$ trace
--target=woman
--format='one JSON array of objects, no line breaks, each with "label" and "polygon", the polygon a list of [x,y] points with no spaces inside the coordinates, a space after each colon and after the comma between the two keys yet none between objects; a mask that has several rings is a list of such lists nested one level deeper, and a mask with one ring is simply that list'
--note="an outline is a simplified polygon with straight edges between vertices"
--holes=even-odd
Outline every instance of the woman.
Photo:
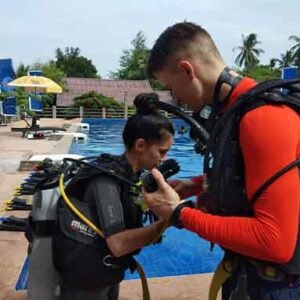
[{"label": "woman", "polygon": [[101,238],[72,213],[61,198],[58,205],[58,225],[53,240],[53,257],[54,263],[62,278],[61,293],[61,299],[65,300],[90,299],[118,299],[119,283],[124,277],[125,270],[129,268],[134,271],[135,265],[131,255],[138,253],[142,247],[146,245],[158,235],[164,223],[160,220],[142,228],[142,212],[136,187],[128,185],[128,181],[137,183],[142,169],[150,170],[158,166],[164,159],[173,142],[174,130],[168,119],[151,107],[147,108],[140,106],[138,96],[134,102],[138,112],[127,120],[123,133],[123,139],[126,151],[120,156],[102,155],[96,165],[103,167],[127,180],[127,182],[118,179],[106,173],[84,168],[73,179],[67,186],[66,191],[73,203],[100,228],[104,234],[105,239]]}]

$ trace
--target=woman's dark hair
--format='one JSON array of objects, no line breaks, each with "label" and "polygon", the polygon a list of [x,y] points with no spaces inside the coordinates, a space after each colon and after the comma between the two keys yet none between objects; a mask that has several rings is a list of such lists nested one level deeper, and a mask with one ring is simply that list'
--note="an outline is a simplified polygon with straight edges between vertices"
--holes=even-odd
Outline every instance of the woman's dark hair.
[{"label": "woman's dark hair", "polygon": [[[163,115],[158,111],[156,107],[151,104],[151,97],[158,98],[157,94],[153,93],[149,93],[147,94],[141,94],[136,97],[134,101],[135,106],[137,111],[135,115],[131,116],[128,120],[123,131],[123,141],[125,145],[126,149],[130,150],[134,145],[137,139],[141,138],[145,140],[149,144],[157,142],[162,141],[164,137],[168,134],[174,135],[174,129],[171,123],[168,118]],[[145,106],[145,102],[141,102],[140,99],[145,97],[149,98],[149,104]]]}]

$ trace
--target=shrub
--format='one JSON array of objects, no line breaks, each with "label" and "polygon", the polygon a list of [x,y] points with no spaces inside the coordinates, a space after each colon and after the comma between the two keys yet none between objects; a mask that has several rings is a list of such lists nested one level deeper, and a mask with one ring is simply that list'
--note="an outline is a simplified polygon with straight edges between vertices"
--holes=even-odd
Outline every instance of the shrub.
[{"label": "shrub", "polygon": [[95,109],[104,107],[109,108],[121,108],[122,104],[118,102],[114,99],[103,95],[94,91],[90,91],[90,92],[84,94],[73,99],[74,103],[74,106],[77,107],[83,106],[85,108],[91,108]]}]

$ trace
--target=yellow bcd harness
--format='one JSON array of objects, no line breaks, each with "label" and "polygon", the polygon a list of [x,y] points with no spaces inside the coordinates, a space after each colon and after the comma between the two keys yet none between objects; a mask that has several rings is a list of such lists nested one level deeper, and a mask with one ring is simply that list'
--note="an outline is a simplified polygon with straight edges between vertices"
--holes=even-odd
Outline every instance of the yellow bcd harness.
[{"label": "yellow bcd harness", "polygon": [[[270,281],[275,281],[277,282],[282,280],[287,275],[281,271],[275,266],[258,262],[254,260],[248,259],[237,255],[229,257],[224,257],[217,267],[215,271],[210,285],[209,294],[209,300],[216,300],[219,292],[224,284],[230,277],[234,269],[238,268],[239,264],[244,264],[245,260],[256,269],[258,276],[263,279]],[[242,291],[246,293],[248,291]]]}]

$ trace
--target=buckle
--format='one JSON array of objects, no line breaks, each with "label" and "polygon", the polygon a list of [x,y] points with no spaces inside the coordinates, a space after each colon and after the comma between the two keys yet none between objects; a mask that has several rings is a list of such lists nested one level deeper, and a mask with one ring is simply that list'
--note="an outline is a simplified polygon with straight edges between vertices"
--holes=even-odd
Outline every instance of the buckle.
[{"label": "buckle", "polygon": [[269,265],[262,265],[258,264],[256,267],[257,273],[260,278],[264,280],[275,282],[279,282],[284,280],[286,278],[286,274],[275,266]]},{"label": "buckle", "polygon": [[115,257],[111,255],[106,255],[103,259],[102,261],[105,266],[110,267],[116,269],[121,267],[117,264],[112,262],[114,261],[113,260]]}]

